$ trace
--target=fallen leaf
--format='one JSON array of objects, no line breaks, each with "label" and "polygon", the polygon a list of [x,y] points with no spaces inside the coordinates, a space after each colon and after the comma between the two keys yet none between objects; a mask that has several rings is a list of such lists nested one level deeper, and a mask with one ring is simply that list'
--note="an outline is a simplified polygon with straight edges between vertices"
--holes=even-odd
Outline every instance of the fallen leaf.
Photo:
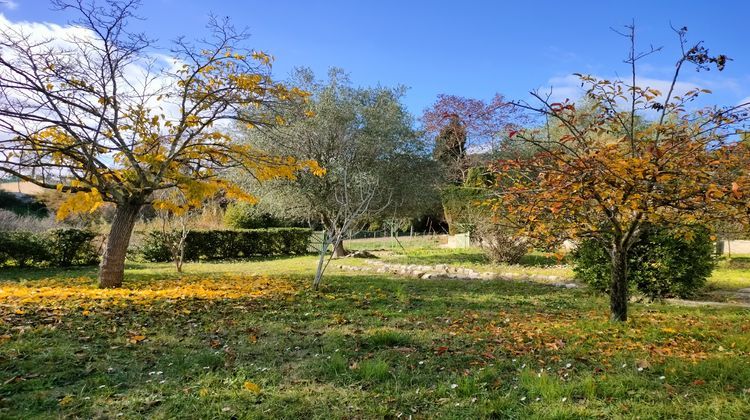
[{"label": "fallen leaf", "polygon": [[128,340],[128,342],[135,344],[140,342],[146,339],[147,338],[143,335],[132,335]]},{"label": "fallen leaf", "polygon": [[260,386],[250,381],[245,381],[243,385],[243,388],[251,392],[258,394],[262,391],[261,390]]}]

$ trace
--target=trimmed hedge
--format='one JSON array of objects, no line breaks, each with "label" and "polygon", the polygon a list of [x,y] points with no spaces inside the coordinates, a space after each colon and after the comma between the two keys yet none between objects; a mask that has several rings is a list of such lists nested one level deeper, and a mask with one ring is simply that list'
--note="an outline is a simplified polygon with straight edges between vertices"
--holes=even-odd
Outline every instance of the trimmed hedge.
[{"label": "trimmed hedge", "polygon": [[[651,228],[645,231],[631,249],[629,257],[629,281],[631,289],[639,292],[652,299],[671,297],[685,298],[694,296],[703,288],[715,265],[714,244],[707,229],[699,227],[692,230],[694,236],[690,242],[680,237],[675,237],[674,233],[664,228]],[[582,242],[573,253],[574,269],[577,278],[583,281],[597,291],[608,292],[610,285],[611,260],[608,253],[601,244],[593,240]]]},{"label": "trimmed hedge", "polygon": [[71,228],[60,228],[41,233],[6,231],[0,231],[0,267],[9,266],[37,266],[66,267],[76,265],[91,265],[98,262],[98,254],[92,245],[93,240],[98,234],[88,230]]},{"label": "trimmed hedge", "polygon": [[[274,228],[270,229],[244,229],[196,231],[188,232],[185,243],[184,261],[238,259],[256,256],[297,255],[306,254],[311,240],[312,230],[304,228]],[[163,262],[172,260],[169,245],[170,236],[158,231],[147,232],[139,252],[142,259],[153,262]]]}]

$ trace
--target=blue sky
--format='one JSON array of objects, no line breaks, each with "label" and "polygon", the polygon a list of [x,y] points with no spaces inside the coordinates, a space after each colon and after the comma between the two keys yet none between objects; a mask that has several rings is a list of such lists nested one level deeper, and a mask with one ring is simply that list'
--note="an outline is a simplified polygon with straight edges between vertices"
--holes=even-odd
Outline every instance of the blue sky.
[{"label": "blue sky", "polygon": [[[642,50],[652,45],[665,47],[663,51],[643,61],[641,76],[653,83],[669,79],[679,46],[670,25],[689,27],[689,41],[704,40],[711,51],[725,53],[733,59],[724,72],[697,73],[689,69],[682,80],[715,91],[703,103],[735,104],[750,96],[750,49],[746,44],[750,3],[735,1],[629,1],[625,2],[465,1],[290,1],[225,0],[205,1],[177,0],[146,0],[140,12],[147,20],[133,25],[160,40],[163,45],[179,35],[197,36],[203,33],[208,13],[231,17],[237,26],[246,26],[252,34],[250,47],[271,52],[276,58],[274,69],[278,78],[286,77],[294,66],[309,66],[321,77],[331,65],[344,68],[357,85],[404,85],[410,88],[405,99],[406,106],[417,115],[441,93],[488,99],[497,91],[513,99],[527,99],[529,90],[554,85],[558,96],[575,96],[575,81],[569,76],[576,71],[607,77],[628,74],[622,60],[627,54],[628,42],[609,29],[635,21]],[[70,17],[51,10],[45,0],[14,0],[10,6],[0,6],[0,11],[10,21],[52,22],[64,25]]]}]

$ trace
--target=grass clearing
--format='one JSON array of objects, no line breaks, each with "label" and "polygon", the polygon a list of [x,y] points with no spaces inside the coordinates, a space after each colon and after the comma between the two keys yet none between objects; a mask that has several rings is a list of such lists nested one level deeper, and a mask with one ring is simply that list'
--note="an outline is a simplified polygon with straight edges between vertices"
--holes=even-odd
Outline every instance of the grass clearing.
[{"label": "grass clearing", "polygon": [[331,270],[318,294],[309,289],[316,257],[303,257],[218,264],[186,264],[186,273],[179,277],[168,264],[129,264],[124,290],[96,290],[94,270],[16,270],[0,272],[0,417],[7,418],[140,418],[208,417],[213,418],[374,418],[408,416],[415,418],[666,418],[741,418],[750,410],[749,311],[741,308],[687,308],[658,304],[632,304],[632,320],[625,326],[611,325],[607,319],[607,299],[585,291],[503,281],[420,280]]}]

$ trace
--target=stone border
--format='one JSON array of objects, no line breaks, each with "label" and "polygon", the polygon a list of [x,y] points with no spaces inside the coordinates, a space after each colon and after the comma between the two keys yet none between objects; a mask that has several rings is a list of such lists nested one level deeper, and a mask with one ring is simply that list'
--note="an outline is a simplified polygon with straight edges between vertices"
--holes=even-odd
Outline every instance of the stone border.
[{"label": "stone border", "polygon": [[451,266],[447,264],[428,265],[402,264],[385,263],[380,261],[365,260],[366,266],[355,266],[340,264],[336,268],[352,271],[384,273],[422,279],[453,279],[476,280],[498,280],[515,281],[553,286],[572,289],[580,287],[577,283],[569,282],[568,278],[558,276],[532,275],[510,272],[497,273],[491,272],[478,272],[469,268]]}]

